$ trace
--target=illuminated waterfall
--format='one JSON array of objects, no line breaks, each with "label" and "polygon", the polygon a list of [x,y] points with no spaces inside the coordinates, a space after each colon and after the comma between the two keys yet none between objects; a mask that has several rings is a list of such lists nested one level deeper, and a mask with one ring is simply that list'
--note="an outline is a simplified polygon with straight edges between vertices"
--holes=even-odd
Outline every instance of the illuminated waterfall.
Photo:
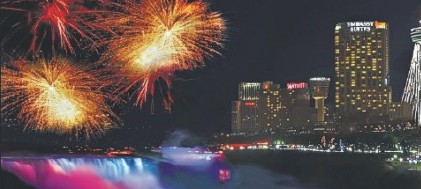
[{"label": "illuminated waterfall", "polygon": [[12,158],[2,157],[2,168],[14,174],[27,183],[38,188],[52,188],[59,186],[62,188],[79,188],[86,189],[94,187],[109,189],[126,189],[139,188],[139,184],[142,186],[152,186],[152,188],[160,188],[156,176],[157,170],[156,165],[152,160],[143,158],[133,157],[110,158],[104,157],[59,157],[55,158],[48,157],[34,158],[30,157],[20,158]]}]

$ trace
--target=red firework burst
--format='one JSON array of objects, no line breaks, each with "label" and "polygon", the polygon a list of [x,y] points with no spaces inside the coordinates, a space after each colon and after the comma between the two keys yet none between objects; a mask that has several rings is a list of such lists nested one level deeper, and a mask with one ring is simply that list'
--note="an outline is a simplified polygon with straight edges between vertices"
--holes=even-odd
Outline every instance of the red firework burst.
[{"label": "red firework burst", "polygon": [[[96,37],[93,31],[97,26],[85,21],[84,19],[95,14],[96,11],[90,10],[83,6],[84,2],[83,0],[48,0],[43,1],[37,0],[19,0],[17,1],[5,1],[1,2],[2,8],[0,8],[9,14],[5,14],[5,19],[10,19],[16,22],[12,24],[12,32],[4,38],[7,42],[14,43],[20,47],[21,43],[25,43],[26,38],[20,37],[26,33],[30,33],[30,36],[28,48],[29,48],[28,53],[32,53],[37,56],[43,47],[43,43],[47,44],[51,43],[52,45],[45,48],[52,50],[53,54],[55,53],[56,46],[68,53],[74,54],[75,52],[74,46],[81,46],[83,41],[88,41],[92,43],[91,47],[96,47],[95,42]],[[11,17],[16,17],[15,13],[21,16],[22,19],[10,18]]]}]

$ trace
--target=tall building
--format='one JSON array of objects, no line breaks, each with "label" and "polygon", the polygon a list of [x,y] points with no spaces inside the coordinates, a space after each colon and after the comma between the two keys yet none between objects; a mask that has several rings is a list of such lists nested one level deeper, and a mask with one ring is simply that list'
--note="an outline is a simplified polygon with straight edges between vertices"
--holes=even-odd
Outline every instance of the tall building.
[{"label": "tall building", "polygon": [[239,84],[239,96],[240,106],[241,112],[240,110],[241,122],[241,131],[244,132],[253,132],[259,130],[259,109],[258,102],[260,97],[261,91],[261,84],[259,83],[255,83],[243,82]]},{"label": "tall building", "polygon": [[280,122],[281,99],[280,92],[280,85],[276,84],[271,81],[266,81],[262,83],[252,82],[243,82],[239,84],[238,95],[238,101],[233,101],[231,106],[232,112],[232,120],[231,125],[233,133],[246,132],[250,133],[253,132],[257,132],[279,126]]},{"label": "tall building", "polygon": [[348,22],[338,23],[335,28],[334,38],[335,60],[335,108],[336,112],[343,117],[348,117],[352,115],[359,115],[362,113],[369,116],[382,116],[387,115],[388,107],[392,100],[391,93],[391,88],[389,84],[389,27],[387,23],[378,21],[365,21],[361,22]]},{"label": "tall building", "polygon": [[263,129],[272,128],[279,125],[280,121],[281,99],[280,90],[280,86],[279,84],[275,84],[271,81],[266,81],[261,84],[261,93],[259,101],[259,110],[260,114],[259,118],[260,122],[259,125],[259,129]]},{"label": "tall building", "polygon": [[301,126],[306,123],[310,122],[311,113],[310,104],[310,96],[309,91],[308,84],[304,82],[292,82],[287,84],[287,89],[281,89],[281,124],[284,125],[297,126]]},{"label": "tall building", "polygon": [[325,105],[324,100],[328,97],[330,81],[330,78],[322,77],[313,77],[315,78],[310,78],[309,82],[310,88],[310,92],[311,96],[315,101],[315,107],[317,110],[317,122],[324,122],[325,120]]},{"label": "tall building", "polygon": [[240,101],[232,101],[231,110],[231,129],[233,133],[237,133],[242,131],[241,126],[241,117],[240,113],[241,113],[240,105],[241,105]]},{"label": "tall building", "polygon": [[[415,44],[413,54],[409,71],[403,95],[402,101],[411,104],[412,107],[413,117],[418,126],[421,126],[421,26],[417,28],[411,29],[411,36],[412,40]],[[421,19],[420,22],[421,25]]]}]

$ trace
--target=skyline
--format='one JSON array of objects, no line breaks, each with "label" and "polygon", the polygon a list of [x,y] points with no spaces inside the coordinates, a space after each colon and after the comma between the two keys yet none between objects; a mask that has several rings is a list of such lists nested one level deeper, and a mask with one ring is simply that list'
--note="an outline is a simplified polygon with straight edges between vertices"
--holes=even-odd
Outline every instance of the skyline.
[{"label": "skyline", "polygon": [[[390,23],[390,50],[391,54],[390,67],[394,101],[400,100],[410,62],[413,46],[410,40],[409,33],[410,29],[417,26],[419,17],[419,3],[414,0],[405,3],[395,2],[385,3],[379,0],[350,2],[329,0],[322,2],[313,2],[309,0],[303,0],[289,4],[275,1],[267,1],[257,4],[247,1],[229,1],[216,0],[210,5],[212,10],[220,11],[228,24],[228,39],[222,53],[222,57],[215,57],[210,61],[206,61],[207,68],[178,73],[173,87],[174,103],[171,113],[167,112],[160,104],[159,95],[154,99],[156,103],[152,114],[150,101],[141,108],[132,106],[132,102],[127,103],[124,107],[117,108],[125,123],[124,127],[151,127],[160,132],[165,132],[181,128],[207,135],[218,132],[229,131],[230,121],[230,102],[237,95],[236,86],[242,81],[273,81],[281,84],[282,89],[287,82],[294,81],[306,81],[311,77],[320,76],[334,78],[333,39],[334,27],[337,22],[348,21],[381,20]],[[326,100],[327,104],[332,104],[332,92]]]},{"label": "skyline", "polygon": [[[211,112],[216,109],[221,110],[225,108],[225,115],[218,114],[217,117],[227,121],[216,121],[201,115],[196,121],[197,125],[209,128],[212,123],[220,123],[225,125],[219,126],[220,130],[227,131],[229,119],[229,109],[230,101],[236,98],[237,92],[236,86],[241,82],[254,82],[273,81],[280,84],[283,89],[288,81],[306,81],[311,77],[317,76],[334,78],[334,40],[333,36],[335,24],[340,22],[353,21],[380,20],[388,22],[390,27],[390,57],[391,84],[393,91],[393,101],[400,101],[409,66],[413,48],[409,33],[410,29],[418,26],[419,14],[419,4],[415,0],[404,3],[394,2],[385,3],[380,1],[335,2],[331,1],[317,2],[304,1],[294,2],[287,7],[281,7],[282,2],[267,1],[257,5],[247,1],[237,2],[226,2],[214,1],[213,6],[222,12],[228,21],[229,39],[223,52],[223,57],[208,65],[205,70],[199,70],[189,75],[200,75],[201,81],[190,81],[191,84],[175,83],[175,97],[178,91],[185,89],[180,96],[187,96],[194,101],[204,99],[211,98],[222,102],[217,104],[203,103],[212,107],[205,108],[196,103],[192,107],[197,107],[204,112]],[[326,104],[332,104],[333,100],[333,90],[326,100]],[[187,88],[193,86],[197,87],[196,93]],[[212,91],[222,89],[222,95]],[[303,2],[309,2],[307,7],[302,7]],[[197,116],[197,111],[191,112]],[[198,121],[203,118],[207,121]],[[304,22],[307,17],[309,22]],[[285,30],[285,25],[290,30]],[[176,103],[176,108],[181,105]],[[273,17],[277,19],[266,19]],[[253,24],[257,26],[248,27]]]}]

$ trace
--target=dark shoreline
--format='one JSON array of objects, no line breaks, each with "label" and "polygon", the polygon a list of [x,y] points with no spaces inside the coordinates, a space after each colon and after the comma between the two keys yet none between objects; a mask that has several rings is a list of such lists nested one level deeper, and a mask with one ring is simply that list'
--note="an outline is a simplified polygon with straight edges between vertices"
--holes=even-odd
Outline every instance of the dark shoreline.
[{"label": "dark shoreline", "polygon": [[1,181],[0,188],[5,189],[33,189],[35,188],[27,184],[22,181],[16,176],[2,169],[1,168],[0,183]]},{"label": "dark shoreline", "polygon": [[242,164],[252,164],[261,166],[274,172],[292,176],[303,182],[310,183],[323,188],[342,189],[397,189],[416,189],[421,187],[421,172],[394,169],[394,168],[385,162],[385,155],[379,154],[371,154],[327,153],[304,152],[259,150],[257,151],[230,151],[225,154],[230,163],[234,166]]}]

